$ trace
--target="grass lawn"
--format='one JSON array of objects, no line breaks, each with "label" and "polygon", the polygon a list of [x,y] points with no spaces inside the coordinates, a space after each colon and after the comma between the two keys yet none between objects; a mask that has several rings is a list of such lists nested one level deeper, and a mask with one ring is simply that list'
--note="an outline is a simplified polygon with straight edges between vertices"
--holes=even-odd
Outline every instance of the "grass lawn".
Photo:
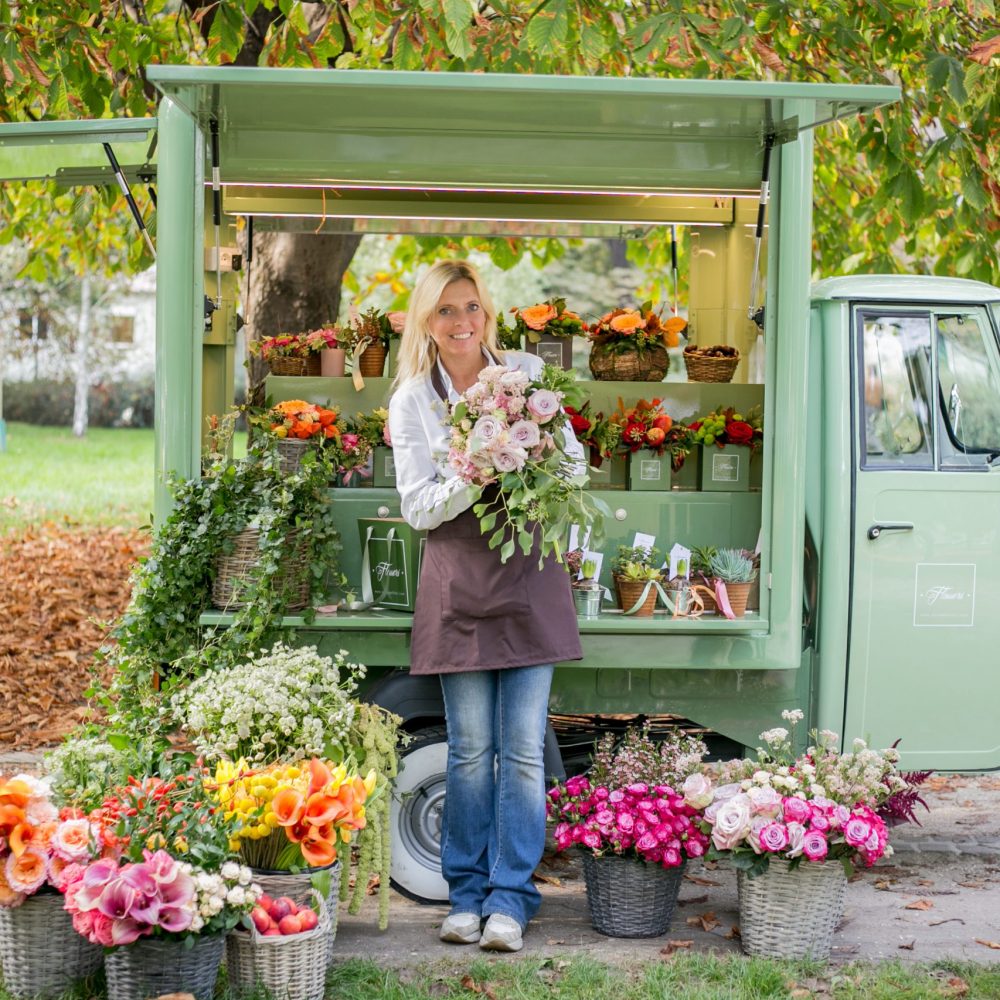
[{"label": "grass lawn", "polygon": [[[149,522],[153,501],[154,436],[152,429],[125,429],[91,428],[82,440],[75,438],[69,428],[10,423],[7,428],[7,451],[0,453],[0,534],[50,520],[68,524],[138,527]],[[245,434],[237,436],[236,451],[245,451]]]}]

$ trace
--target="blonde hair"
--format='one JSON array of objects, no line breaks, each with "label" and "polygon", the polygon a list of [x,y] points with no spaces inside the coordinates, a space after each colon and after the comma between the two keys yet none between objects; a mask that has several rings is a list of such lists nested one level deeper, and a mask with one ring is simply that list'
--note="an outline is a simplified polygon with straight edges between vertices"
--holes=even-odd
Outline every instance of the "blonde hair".
[{"label": "blonde hair", "polygon": [[411,296],[399,350],[396,377],[391,388],[395,389],[409,381],[426,378],[437,360],[438,352],[430,333],[430,318],[447,286],[458,280],[467,279],[474,284],[485,318],[484,345],[493,355],[502,360],[503,356],[497,341],[496,308],[482,278],[476,269],[466,261],[450,259],[436,261],[418,280]]}]

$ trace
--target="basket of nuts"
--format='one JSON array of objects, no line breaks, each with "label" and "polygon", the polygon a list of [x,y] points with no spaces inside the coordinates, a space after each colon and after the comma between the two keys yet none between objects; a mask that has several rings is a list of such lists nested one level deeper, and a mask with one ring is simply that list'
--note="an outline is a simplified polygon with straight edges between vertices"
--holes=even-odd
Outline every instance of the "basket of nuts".
[{"label": "basket of nuts", "polygon": [[706,347],[687,345],[683,352],[689,381],[727,383],[731,381],[741,358],[739,349],[728,345],[717,345]]}]

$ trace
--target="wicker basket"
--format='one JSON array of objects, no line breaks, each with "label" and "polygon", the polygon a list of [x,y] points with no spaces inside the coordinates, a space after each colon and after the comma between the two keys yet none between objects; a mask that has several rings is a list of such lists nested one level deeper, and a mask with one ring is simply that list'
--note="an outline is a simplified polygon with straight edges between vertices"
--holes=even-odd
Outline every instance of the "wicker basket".
[{"label": "wicker basket", "polygon": [[193,994],[196,1000],[212,1000],[225,944],[224,933],[195,937],[193,947],[186,947],[183,939],[142,938],[131,944],[116,948],[108,953],[105,960],[108,1000],[145,1000],[176,992]]},{"label": "wicker basket", "polygon": [[64,908],[64,895],[44,892],[27,898],[20,906],[12,908],[0,907],[0,966],[3,970],[3,981],[8,993],[17,998],[52,997],[65,993],[75,981],[93,975],[100,967],[103,957],[102,947],[91,943],[74,929],[71,916]]},{"label": "wicker basket", "polygon": [[587,898],[594,930],[607,936],[628,938],[653,937],[667,933],[676,905],[686,863],[671,869],[637,859],[612,855],[597,857],[585,852],[583,859]]},{"label": "wicker basket", "polygon": [[[246,529],[232,538],[232,552],[220,553],[216,558],[211,594],[212,605],[222,611],[245,606],[241,597],[251,567],[255,565],[259,557],[260,533],[255,529]],[[310,577],[307,545],[293,532],[287,536],[287,555],[278,573],[277,586],[283,588],[287,598],[286,607],[288,611],[299,610],[307,606],[310,596]]]},{"label": "wicker basket", "polygon": [[327,908],[319,894],[314,892],[310,903],[318,908],[319,922],[313,930],[289,936],[263,936],[254,929],[247,931],[238,929],[228,936],[226,948],[226,964],[229,985],[239,991],[250,991],[259,985],[267,989],[270,994],[283,1000],[323,1000],[328,962],[328,946],[330,930]]},{"label": "wicker basket", "polygon": [[[626,580],[616,577],[615,581],[621,610],[626,612],[630,610],[642,596],[643,592],[647,585],[646,581],[636,581]],[[655,587],[650,586],[642,606],[634,613],[634,617],[650,617],[654,613],[657,597],[657,592]]]},{"label": "wicker basket", "polygon": [[332,963],[334,943],[337,930],[338,911],[337,907],[341,874],[341,866],[339,860],[326,867],[306,870],[299,873],[253,869],[253,882],[259,885],[271,899],[286,895],[298,905],[311,905],[315,891],[311,882],[311,876],[316,872],[330,870],[330,891],[324,899],[327,917],[327,943],[326,958],[327,964]]},{"label": "wicker basket", "polygon": [[726,583],[725,585],[727,594],[731,608],[735,617],[740,618],[744,617],[747,607],[750,591],[753,585],[750,581],[746,583]]},{"label": "wicker basket", "polygon": [[318,443],[316,439],[285,438],[276,440],[276,451],[279,457],[279,467],[281,472],[285,474],[293,474],[298,472],[302,458],[311,448],[315,448]]},{"label": "wicker basket", "polygon": [[781,958],[826,960],[831,952],[833,934],[843,915],[847,880],[842,864],[838,861],[811,862],[804,859],[796,869],[790,870],[788,861],[772,857],[765,873],[751,880],[744,871],[738,871],[738,891],[742,948],[748,955]]},{"label": "wicker basket", "polygon": [[595,379],[603,381],[638,381],[653,382],[662,381],[669,369],[669,356],[665,348],[657,343],[641,351],[633,349],[620,353],[614,353],[607,344],[596,344],[592,347],[589,362],[589,367]]},{"label": "wicker basket", "polygon": [[381,341],[368,345],[358,358],[358,364],[361,375],[365,377],[381,377],[383,374],[387,352],[385,345]]},{"label": "wicker basket", "polygon": [[267,362],[272,375],[281,376],[300,376],[317,377],[321,375],[321,359],[319,353],[311,353],[303,357],[294,357],[280,356],[269,358]]},{"label": "wicker basket", "polygon": [[735,357],[714,357],[701,355],[697,348],[689,346],[683,352],[689,381],[716,383],[727,383],[731,381],[740,362],[740,356],[737,350]]}]

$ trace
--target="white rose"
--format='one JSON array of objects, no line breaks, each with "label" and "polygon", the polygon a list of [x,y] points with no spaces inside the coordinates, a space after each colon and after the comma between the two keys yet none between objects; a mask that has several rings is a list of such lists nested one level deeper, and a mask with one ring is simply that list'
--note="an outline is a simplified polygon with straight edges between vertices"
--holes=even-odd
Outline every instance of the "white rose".
[{"label": "white rose", "polygon": [[713,800],[713,789],[711,780],[705,774],[694,773],[687,776],[682,787],[684,799],[691,807],[698,809],[703,809],[709,806]]},{"label": "white rose", "polygon": [[718,850],[732,849],[746,836],[750,829],[751,813],[751,801],[747,795],[738,794],[723,802],[715,815],[712,836],[713,843]]},{"label": "white rose", "polygon": [[238,907],[244,905],[246,901],[246,895],[243,888],[239,886],[235,886],[229,890],[226,896],[226,901],[229,905]]},{"label": "white rose", "polygon": [[240,867],[235,861],[228,861],[222,865],[220,872],[223,879],[230,880],[236,880],[240,874]]}]

